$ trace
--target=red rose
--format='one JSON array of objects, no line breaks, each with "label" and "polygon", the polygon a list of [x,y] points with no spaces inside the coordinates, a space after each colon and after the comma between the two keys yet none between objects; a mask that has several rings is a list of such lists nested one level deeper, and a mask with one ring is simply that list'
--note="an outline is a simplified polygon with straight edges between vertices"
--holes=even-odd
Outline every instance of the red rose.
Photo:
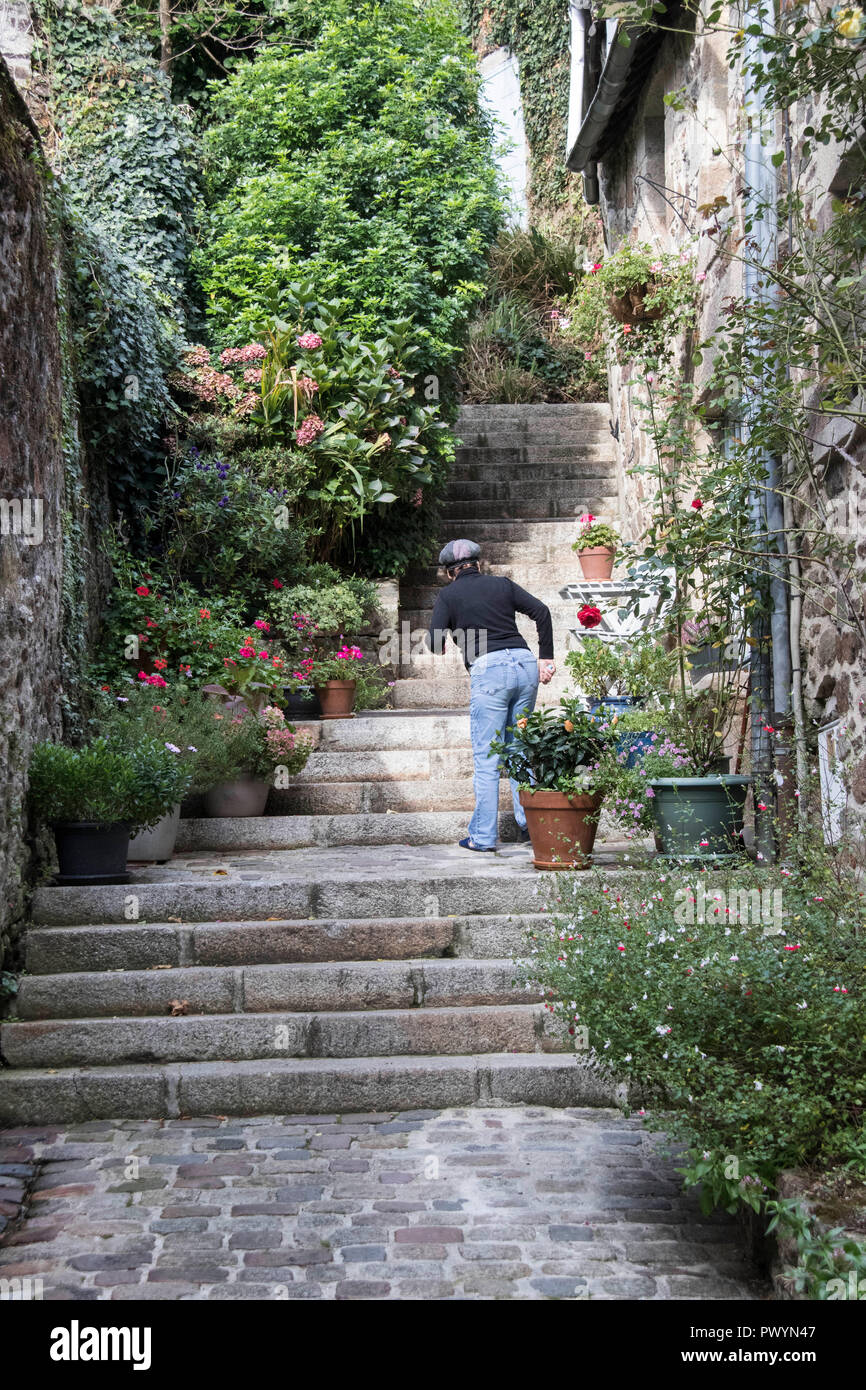
[{"label": "red rose", "polygon": [[141,597],[149,596],[150,591],[148,587],[144,585],[141,585],[136,588],[136,594]]},{"label": "red rose", "polygon": [[602,620],[602,613],[598,607],[591,605],[584,605],[578,612],[577,616],[579,621],[584,628],[593,628],[599,625]]},{"label": "red rose", "polygon": [[691,507],[699,512],[703,507],[703,503],[700,498],[696,498],[691,502]]}]

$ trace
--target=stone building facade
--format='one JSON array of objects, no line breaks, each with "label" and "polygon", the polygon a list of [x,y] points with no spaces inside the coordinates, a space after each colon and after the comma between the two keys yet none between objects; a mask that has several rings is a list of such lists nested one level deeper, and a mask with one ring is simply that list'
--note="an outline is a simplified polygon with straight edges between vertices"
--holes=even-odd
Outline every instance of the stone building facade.
[{"label": "stone building facade", "polygon": [[[73,674],[85,652],[70,652],[69,641],[86,643],[93,635],[101,590],[96,533],[105,514],[106,481],[98,466],[88,466],[78,443],[76,401],[69,383],[64,339],[63,274],[57,214],[38,131],[6,63],[0,57],[0,768],[0,965],[14,966],[16,941],[38,864],[39,845],[28,832],[27,767],[34,742],[63,733],[78,697]],[[71,622],[73,607],[82,621]]]},{"label": "stone building facade", "polygon": [[[697,36],[683,14],[680,32],[632,31],[631,45],[617,45],[617,21],[594,22],[591,10],[572,0],[572,119],[570,124],[569,167],[583,173],[586,199],[600,206],[608,255],[627,243],[648,243],[660,252],[681,252],[693,258],[701,290],[695,339],[701,342],[718,327],[726,296],[743,294],[743,265],[725,251],[743,235],[747,120],[741,79],[727,61],[728,36],[717,32]],[[802,686],[811,754],[816,753],[818,731],[836,723],[834,749],[845,765],[838,768],[849,828],[866,825],[866,452],[866,430],[846,420],[822,416],[815,425],[811,467],[815,490],[795,507],[794,522],[812,525],[814,516],[851,543],[854,563],[810,564],[805,545],[801,603],[794,602],[794,640],[800,641]],[[647,462],[652,445],[640,428],[639,397],[644,387],[634,368],[611,359],[609,366],[612,427],[618,440],[620,525],[628,539],[642,532],[652,499],[647,478],[630,470]],[[849,150],[829,144],[801,172],[804,186],[814,190],[811,212],[820,228],[831,215],[832,196],[851,183],[852,164]],[[727,241],[706,235],[706,207],[721,198],[730,221]],[[709,376],[710,362],[692,367],[688,341],[679,343],[681,371],[699,390]],[[804,127],[816,117],[811,101],[790,111],[791,138],[796,159]],[[769,135],[776,148],[784,147],[781,125]]]}]

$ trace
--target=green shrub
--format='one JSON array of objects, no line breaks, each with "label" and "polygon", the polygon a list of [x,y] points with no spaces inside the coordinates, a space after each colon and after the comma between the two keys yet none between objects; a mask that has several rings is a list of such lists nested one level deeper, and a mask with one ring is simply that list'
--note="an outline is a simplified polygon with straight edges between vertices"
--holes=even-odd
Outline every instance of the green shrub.
[{"label": "green shrub", "polygon": [[843,1156],[851,1123],[861,1126],[866,1093],[866,944],[862,931],[862,902],[856,890],[794,869],[770,872],[748,867],[724,873],[685,868],[654,870],[612,887],[602,873],[583,883],[593,889],[534,939],[525,970],[545,988],[566,1036],[588,1028],[588,1042],[615,1072],[646,1092],[666,1113],[664,1127],[690,1148],[686,1181],[703,1184],[705,1205],[758,1204],[782,1168],[835,1161]]},{"label": "green shrub", "polygon": [[306,568],[305,531],[294,514],[288,489],[269,489],[241,463],[201,455],[194,449],[180,461],[164,494],[158,520],[164,560],[168,569],[194,585],[202,595],[230,594],[247,621],[257,617],[274,580],[289,583]]},{"label": "green shrub", "polygon": [[121,822],[129,822],[134,832],[151,827],[181,799],[190,785],[190,775],[186,764],[165,742],[142,736],[123,747],[99,738],[83,750],[47,743],[38,744],[34,749],[30,765],[30,794],[35,813],[49,823],[90,821],[106,825]]},{"label": "green shrub", "polygon": [[296,614],[305,616],[317,630],[317,638],[337,634],[357,635],[376,609],[377,589],[372,581],[356,576],[342,576],[329,565],[319,564],[309,568],[302,582],[276,591],[270,601],[269,615],[275,627],[290,642]]},{"label": "green shrub", "polygon": [[206,135],[209,208],[203,219],[196,265],[213,327],[223,344],[252,332],[272,310],[274,298],[299,277],[314,281],[321,299],[349,298],[351,308],[345,327],[375,339],[389,319],[413,316],[424,370],[444,376],[455,360],[472,308],[483,293],[484,255],[500,224],[501,208],[487,119],[479,109],[477,64],[450,5],[439,0],[420,8],[410,0],[312,0],[307,18],[317,21],[316,31],[302,47],[269,47],[213,91],[213,125]]},{"label": "green shrub", "polygon": [[523,402],[596,400],[605,398],[607,388],[603,357],[588,349],[595,344],[578,342],[570,330],[567,305],[575,283],[577,249],[569,239],[557,235],[543,236],[536,228],[528,232],[510,229],[502,233],[491,251],[487,293],[484,305],[471,324],[468,346],[460,369],[464,400],[479,402]]}]

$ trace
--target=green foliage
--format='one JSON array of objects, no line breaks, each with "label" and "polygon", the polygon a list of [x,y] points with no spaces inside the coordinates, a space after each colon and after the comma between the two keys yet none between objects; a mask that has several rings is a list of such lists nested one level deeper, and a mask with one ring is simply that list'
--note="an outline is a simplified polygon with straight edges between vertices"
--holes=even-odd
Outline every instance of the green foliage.
[{"label": "green foliage", "polygon": [[157,486],[164,420],[173,412],[164,377],[174,361],[188,304],[185,286],[188,222],[194,196],[188,124],[182,112],[171,104],[169,88],[143,46],[129,34],[122,19],[108,10],[70,0],[44,0],[33,62],[48,86],[48,107],[56,138],[50,157],[64,179],[59,196],[64,227],[70,342],[87,452],[107,467],[114,504],[128,509],[135,529]]},{"label": "green foliage", "polygon": [[866,1095],[866,949],[861,931],[862,901],[852,884],[841,886],[790,869],[775,876],[750,867],[723,874],[654,872],[613,893],[599,874],[585,903],[534,937],[526,972],[548,991],[566,1036],[578,1027],[588,1028],[588,1041],[618,1075],[656,1098],[670,1133],[689,1147],[687,1181],[704,1184],[706,1206],[759,1199],[781,1169],[840,1157],[837,1136],[861,1113]]},{"label": "green foliage", "polygon": [[189,785],[189,774],[185,762],[156,738],[141,737],[123,746],[98,737],[88,748],[78,749],[43,742],[34,748],[30,765],[30,793],[35,812],[42,819],[51,823],[90,821],[102,824],[129,823],[134,831],[151,827],[183,797]]},{"label": "green foliage", "polygon": [[302,582],[275,592],[270,602],[269,615],[277,630],[288,639],[299,615],[304,616],[320,636],[343,634],[356,635],[375,611],[377,592],[375,585],[364,578],[350,575],[343,577],[330,566],[321,564],[310,567]]},{"label": "green foliage", "polygon": [[[464,400],[483,402],[522,402],[596,400],[606,395],[603,359],[575,340],[567,315],[566,299],[573,291],[579,252],[571,238],[563,235],[509,229],[501,233],[491,252],[487,295],[483,307],[471,324],[469,341],[460,371]],[[594,347],[596,336],[593,332],[587,342]]]},{"label": "green foliage", "polygon": [[658,252],[646,243],[634,245],[627,243],[616,252],[595,263],[578,285],[569,309],[572,334],[592,352],[598,352],[606,341],[621,362],[634,358],[645,363],[648,371],[670,356],[675,340],[694,323],[696,303],[696,282],[691,258],[679,254]]},{"label": "green foliage", "polygon": [[238,462],[200,454],[195,448],[179,458],[163,492],[156,524],[166,567],[206,595],[230,595],[247,622],[259,616],[275,579],[289,583],[306,568],[305,530],[295,516],[291,489],[266,488],[253,471]]},{"label": "green foliage", "polygon": [[348,311],[347,301],[321,302],[310,284],[292,284],[282,298],[282,317],[272,321],[266,327],[268,350],[262,361],[259,410],[252,418],[266,433],[307,458],[311,475],[301,497],[301,509],[313,529],[315,550],[323,560],[355,543],[369,513],[418,498],[434,479],[433,459],[449,457],[444,425],[435,406],[418,405],[414,375],[419,351],[409,319],[385,324],[382,336],[370,344],[340,326]]},{"label": "green foliage", "polygon": [[463,9],[477,45],[483,50],[506,44],[519,58],[521,94],[527,138],[530,148],[530,200],[535,216],[556,220],[563,211],[585,223],[588,219],[579,177],[566,170],[565,161],[570,74],[570,24],[568,6],[553,0],[463,0]]},{"label": "green foliage", "polygon": [[491,743],[491,750],[500,756],[501,765],[506,775],[524,785],[573,794],[576,789],[575,778],[581,778],[590,785],[604,749],[610,743],[611,735],[607,727],[594,722],[573,699],[563,699],[557,708],[546,707],[521,716],[509,732],[510,740]]},{"label": "green foliage", "polygon": [[498,229],[501,213],[487,122],[478,105],[479,81],[470,49],[461,39],[450,5],[439,0],[420,9],[409,0],[312,1],[317,31],[302,48],[272,47],[238,70],[213,96],[214,123],[207,133],[208,210],[203,220],[196,264],[215,332],[224,343],[250,331],[274,309],[274,298],[300,277],[314,281],[321,300],[348,297],[351,311],[344,326],[368,340],[378,337],[385,322],[412,316],[424,370],[444,378],[455,359],[471,310],[482,294],[485,251]]},{"label": "green foliage", "polygon": [[638,635],[627,641],[612,643],[587,635],[580,640],[580,645],[566,654],[566,665],[577,689],[588,698],[601,700],[610,695],[628,695],[640,700],[667,694],[675,674],[676,662],[654,638]]}]

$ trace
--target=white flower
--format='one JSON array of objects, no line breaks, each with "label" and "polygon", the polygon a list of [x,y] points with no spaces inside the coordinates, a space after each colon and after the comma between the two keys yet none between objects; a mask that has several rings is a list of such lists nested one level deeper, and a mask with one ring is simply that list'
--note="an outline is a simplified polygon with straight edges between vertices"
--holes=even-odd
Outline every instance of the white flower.
[{"label": "white flower", "polygon": [[754,1088],[756,1091],[760,1091],[763,1089],[763,1085],[761,1081],[757,1080],[754,1083]]}]

